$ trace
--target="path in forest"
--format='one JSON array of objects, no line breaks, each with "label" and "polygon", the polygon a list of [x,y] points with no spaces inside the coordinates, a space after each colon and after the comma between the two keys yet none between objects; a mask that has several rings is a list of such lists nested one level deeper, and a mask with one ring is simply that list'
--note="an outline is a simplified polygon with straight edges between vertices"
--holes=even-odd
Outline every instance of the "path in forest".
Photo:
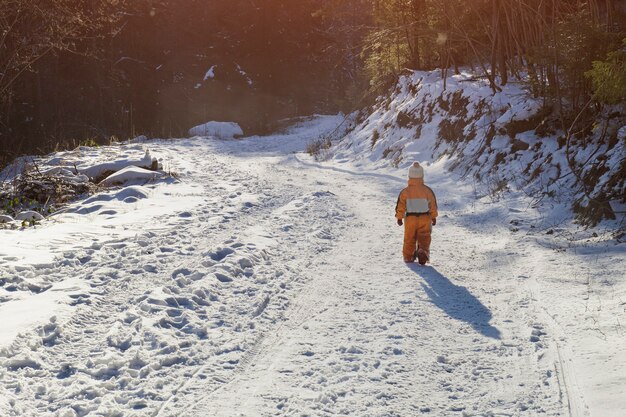
[{"label": "path in forest", "polygon": [[397,194],[406,185],[403,178],[365,171],[337,162],[317,163],[302,154],[294,154],[312,137],[305,134],[290,143],[275,137],[226,142],[197,139],[151,142],[152,151],[176,161],[174,168],[183,182],[198,185],[202,202],[192,210],[161,215],[151,230],[138,230],[133,239],[113,240],[72,252],[42,269],[27,269],[32,276],[55,274],[80,283],[71,313],[19,336],[0,356],[3,415],[106,416],[314,416],[337,415],[368,416],[501,416],[584,416],[589,414],[573,356],[573,346],[557,301],[558,290],[577,295],[586,289],[572,286],[568,278],[581,269],[580,258],[538,246],[532,236],[524,237],[510,228],[510,220],[525,215],[507,202],[477,203],[471,187],[446,174],[426,171],[427,181],[437,192],[441,216],[434,230],[431,266],[405,265],[401,257],[402,228],[396,226],[393,211]]},{"label": "path in forest", "polygon": [[[278,165],[274,156],[265,162],[260,155],[253,156],[258,171],[290,183],[303,195],[316,186],[333,194],[350,214],[349,227],[334,240],[334,249],[301,270],[303,286],[289,306],[282,320],[258,341],[249,355],[223,384],[196,397],[183,409],[193,415],[352,415],[356,416],[459,415],[565,415],[568,407],[557,361],[551,351],[551,337],[541,318],[530,288],[523,277],[527,260],[518,242],[493,214],[472,216],[465,189],[446,179],[432,178],[431,184],[437,190],[442,216],[434,229],[433,262],[431,266],[405,265],[400,257],[402,230],[394,224],[393,209],[397,193],[404,185],[403,179],[317,164],[288,155]],[[240,157],[244,165],[251,163],[246,157]]]}]

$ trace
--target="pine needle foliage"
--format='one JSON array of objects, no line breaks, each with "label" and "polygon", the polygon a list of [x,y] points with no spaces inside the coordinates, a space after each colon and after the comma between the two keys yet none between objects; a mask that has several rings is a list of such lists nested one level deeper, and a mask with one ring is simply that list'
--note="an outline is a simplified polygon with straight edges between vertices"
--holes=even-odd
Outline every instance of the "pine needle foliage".
[{"label": "pine needle foliage", "polygon": [[591,69],[584,74],[592,81],[595,99],[606,104],[616,104],[626,102],[626,37],[623,41],[623,45],[622,49],[613,51],[608,53],[606,60],[598,61],[593,61]]}]

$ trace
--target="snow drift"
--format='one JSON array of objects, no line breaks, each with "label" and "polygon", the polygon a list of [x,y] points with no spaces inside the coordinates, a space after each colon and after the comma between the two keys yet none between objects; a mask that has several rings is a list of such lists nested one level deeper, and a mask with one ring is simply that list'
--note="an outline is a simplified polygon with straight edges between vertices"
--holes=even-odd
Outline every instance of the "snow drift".
[{"label": "snow drift", "polygon": [[231,122],[223,122],[211,121],[195,127],[189,130],[189,135],[192,136],[215,137],[221,139],[232,139],[244,136],[243,130],[237,123]]},{"label": "snow drift", "polygon": [[106,179],[107,174],[115,173],[129,167],[137,167],[156,170],[159,165],[157,159],[151,156],[149,150],[147,150],[142,158],[124,158],[109,162],[102,163],[86,167],[78,170],[83,174],[91,178],[98,178],[104,176]]}]

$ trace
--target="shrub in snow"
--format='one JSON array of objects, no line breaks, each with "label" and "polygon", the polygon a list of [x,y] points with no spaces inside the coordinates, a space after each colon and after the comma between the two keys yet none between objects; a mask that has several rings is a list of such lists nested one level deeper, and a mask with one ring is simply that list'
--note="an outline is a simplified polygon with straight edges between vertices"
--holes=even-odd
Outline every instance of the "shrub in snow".
[{"label": "shrub in snow", "polygon": [[329,150],[332,146],[332,142],[330,137],[322,137],[314,140],[309,143],[306,148],[306,151],[309,155],[314,156],[317,161],[321,161],[329,159],[330,155]]},{"label": "shrub in snow", "polygon": [[62,167],[54,167],[47,170],[32,163],[23,167],[21,172],[17,172],[11,179],[0,184],[0,209],[6,214],[13,216],[16,220],[29,222],[43,220],[42,213],[51,213],[54,207],[74,199],[93,190],[94,186],[85,175],[79,174],[68,168]]},{"label": "shrub in snow", "polygon": [[229,122],[224,122],[210,121],[210,122],[194,127],[188,131],[190,136],[215,137],[221,139],[231,139],[241,137],[244,135],[243,131],[237,123]]},{"label": "shrub in snow", "polygon": [[[94,193],[97,189],[96,181],[105,186],[128,184],[142,184],[164,176],[160,162],[147,151],[141,157],[142,146],[128,146],[123,153],[124,157],[112,162],[102,162],[102,158],[109,158],[112,150],[119,155],[120,147],[92,148],[78,148],[72,151],[57,153],[48,158],[36,159],[32,157],[19,159],[2,172],[0,184],[0,228],[18,228],[20,223],[24,226],[43,220],[46,215],[57,211],[65,204]],[[86,200],[108,201],[114,198],[126,202],[135,202],[148,196],[148,191],[139,187],[127,187],[115,196],[99,195]],[[87,213],[94,211],[94,207],[82,207],[81,210]]]},{"label": "shrub in snow", "polygon": [[91,188],[88,177],[84,175],[74,173],[67,169],[54,168],[53,170],[41,172],[36,171],[32,171],[22,174],[18,183],[18,193],[22,198],[36,201],[43,204],[52,200],[56,202],[65,202],[79,195],[89,192]]}]

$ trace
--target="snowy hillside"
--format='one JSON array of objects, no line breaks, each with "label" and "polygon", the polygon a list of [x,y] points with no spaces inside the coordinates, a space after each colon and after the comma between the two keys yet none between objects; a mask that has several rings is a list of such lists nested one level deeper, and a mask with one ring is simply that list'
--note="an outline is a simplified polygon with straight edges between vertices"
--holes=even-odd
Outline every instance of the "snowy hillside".
[{"label": "snowy hillside", "polygon": [[[598,123],[590,137],[566,139],[567,132],[556,129],[555,115],[538,99],[533,99],[522,85],[511,82],[494,95],[486,79],[477,79],[466,73],[448,77],[444,84],[439,71],[425,72],[415,71],[401,77],[391,96],[379,98],[373,108],[363,111],[352,132],[335,147],[332,154],[338,160],[355,158],[368,166],[381,167],[406,167],[415,160],[441,164],[475,183],[478,195],[488,195],[497,199],[502,192],[509,190],[526,194],[534,200],[533,205],[542,209],[545,215],[550,217],[547,227],[556,221],[570,220],[566,214],[574,207],[579,215],[593,211],[595,215],[619,220],[608,226],[614,228],[623,223],[626,201],[626,120],[618,117],[611,120],[605,126]],[[590,204],[589,198],[597,199],[610,206]],[[604,144],[598,140],[602,133],[612,139]],[[584,191],[578,178],[584,183]],[[575,167],[575,174],[569,166]]]},{"label": "snowy hillside", "polygon": [[[496,416],[568,416],[621,417],[626,407],[626,333],[623,327],[626,295],[626,246],[607,232],[578,229],[555,221],[550,228],[525,193],[513,192],[496,199],[481,195],[472,180],[446,170],[453,158],[438,159],[436,124],[442,115],[433,110],[433,121],[423,124],[419,141],[413,139],[417,126],[382,129],[415,99],[405,90],[385,110],[381,108],[334,149],[335,159],[320,163],[303,152],[309,143],[330,134],[344,119],[340,116],[315,116],[276,135],[228,140],[205,137],[170,140],[146,140],[100,148],[81,148],[39,159],[39,169],[55,169],[72,179],[91,167],[118,161],[141,162],[149,150],[151,169],[145,178],[131,163],[122,179],[92,189],[31,226],[0,228],[0,416],[152,416]],[[441,215],[433,233],[432,264],[424,267],[402,263],[402,229],[395,225],[394,210],[397,194],[406,184],[406,163],[415,159],[425,162],[426,181],[437,193]],[[374,144],[368,132],[380,131]]]}]

